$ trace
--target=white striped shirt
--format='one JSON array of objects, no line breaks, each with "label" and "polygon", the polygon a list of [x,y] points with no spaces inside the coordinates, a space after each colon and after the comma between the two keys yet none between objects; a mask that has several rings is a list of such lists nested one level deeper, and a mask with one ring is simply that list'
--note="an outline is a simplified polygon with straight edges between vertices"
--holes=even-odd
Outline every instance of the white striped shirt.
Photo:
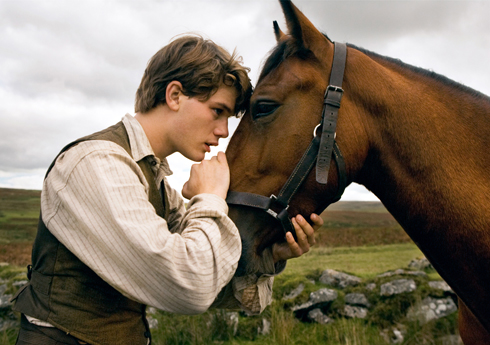
[{"label": "white striped shirt", "polygon": [[[149,187],[144,175],[136,162],[148,156],[154,161],[155,184],[160,187],[161,180],[172,173],[166,160],[161,161],[155,156],[141,125],[132,115],[125,115],[123,122],[128,133],[133,158],[120,146],[110,141],[94,140],[82,142],[60,155],[55,165],[44,182],[41,203],[43,221],[52,234],[84,263],[103,279],[128,298],[166,311],[182,314],[194,314],[206,311],[215,299],[218,293],[233,277],[241,252],[241,242],[237,227],[227,216],[228,208],[224,199],[212,194],[200,194],[191,199],[186,210],[182,197],[165,182],[165,187],[171,211],[167,221],[158,216],[148,199]],[[242,308],[253,313],[261,312],[271,301],[272,276],[264,276],[258,279],[251,277],[235,278],[231,284],[235,301],[228,304],[240,305],[245,291],[253,291],[253,301],[246,300]],[[274,266],[269,252],[264,266],[274,273]]]}]

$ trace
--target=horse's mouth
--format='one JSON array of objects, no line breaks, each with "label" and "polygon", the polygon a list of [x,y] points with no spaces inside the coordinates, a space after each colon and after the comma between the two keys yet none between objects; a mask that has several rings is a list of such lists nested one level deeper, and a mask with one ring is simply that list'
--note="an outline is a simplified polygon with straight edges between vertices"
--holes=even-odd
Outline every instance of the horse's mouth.
[{"label": "horse's mouth", "polygon": [[235,276],[244,276],[250,274],[254,274],[258,272],[264,250],[271,248],[276,243],[285,242],[284,232],[279,222],[278,222],[266,214],[258,213],[244,207],[230,207],[229,216],[235,223],[239,230],[242,242],[242,253],[240,258]]}]

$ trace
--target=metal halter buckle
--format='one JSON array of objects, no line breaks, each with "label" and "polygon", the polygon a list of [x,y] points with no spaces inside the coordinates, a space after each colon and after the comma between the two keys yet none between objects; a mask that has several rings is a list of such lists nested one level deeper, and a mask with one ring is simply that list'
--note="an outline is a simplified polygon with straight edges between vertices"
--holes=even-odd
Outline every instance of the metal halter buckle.
[{"label": "metal halter buckle", "polygon": [[[265,211],[276,219],[278,215],[279,214],[270,208]],[[277,198],[273,193],[270,197],[270,198],[272,201],[271,205],[275,204],[278,199]],[[288,204],[286,207],[282,207],[284,208],[280,211],[284,210],[288,210],[289,206]]]},{"label": "metal halter buckle", "polygon": [[333,85],[329,85],[327,88],[326,93],[328,93],[328,91],[332,91],[344,93],[344,91],[342,87]]}]

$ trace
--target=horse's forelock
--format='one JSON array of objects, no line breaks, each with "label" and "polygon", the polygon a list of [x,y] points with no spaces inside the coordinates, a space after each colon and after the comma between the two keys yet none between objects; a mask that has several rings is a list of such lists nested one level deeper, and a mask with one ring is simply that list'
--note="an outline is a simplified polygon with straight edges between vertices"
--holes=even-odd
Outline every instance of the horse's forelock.
[{"label": "horse's forelock", "polygon": [[288,58],[294,56],[300,57],[301,59],[305,60],[314,56],[312,52],[301,44],[297,44],[293,38],[290,38],[279,43],[274,47],[269,56],[266,60],[263,68],[259,77],[259,81],[273,71],[283,62]]}]

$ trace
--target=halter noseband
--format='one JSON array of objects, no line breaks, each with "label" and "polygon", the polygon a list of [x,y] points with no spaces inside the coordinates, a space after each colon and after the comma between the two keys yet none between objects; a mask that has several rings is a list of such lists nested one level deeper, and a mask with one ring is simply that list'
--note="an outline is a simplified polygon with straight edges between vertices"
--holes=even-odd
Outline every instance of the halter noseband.
[{"label": "halter noseband", "polygon": [[[337,193],[332,200],[332,203],[338,201],[346,188],[347,179],[344,159],[336,142],[335,137],[338,114],[343,93],[342,84],[346,60],[346,44],[335,42],[334,56],[329,84],[324,96],[324,103],[321,123],[315,127],[313,134],[314,138],[277,196],[273,194],[269,197],[250,193],[229,191],[226,200],[228,204],[246,206],[261,209],[279,221],[285,233],[290,231],[296,239],[295,231],[288,213],[289,203],[310,172],[316,161],[316,181],[321,184],[327,184],[332,154],[336,162],[338,173],[338,188]],[[322,127],[321,137],[317,136],[317,130]]]}]

